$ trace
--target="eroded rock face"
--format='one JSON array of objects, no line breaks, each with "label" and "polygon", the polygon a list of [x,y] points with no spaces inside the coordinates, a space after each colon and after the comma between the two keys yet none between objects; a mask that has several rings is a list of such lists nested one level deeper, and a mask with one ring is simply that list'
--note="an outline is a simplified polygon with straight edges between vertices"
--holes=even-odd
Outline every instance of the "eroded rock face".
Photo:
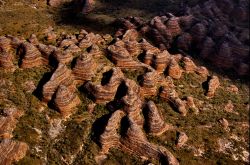
[{"label": "eroded rock face", "polygon": [[147,96],[153,96],[157,94],[157,90],[158,76],[157,72],[147,72],[143,77],[143,81],[142,85],[141,90],[142,95]]},{"label": "eroded rock face", "polygon": [[[126,50],[126,45],[123,40],[118,40],[115,44],[108,47],[108,49],[112,55],[111,57],[114,62],[116,65],[116,66],[124,68],[136,68],[140,66],[140,63],[134,60],[127,49]],[[135,44],[134,46],[136,46]]]},{"label": "eroded rock face", "polygon": [[172,126],[166,124],[163,119],[161,115],[153,101],[149,101],[147,104],[147,108],[148,110],[147,114],[147,118],[149,133],[153,134],[154,135],[160,135],[166,131],[170,129],[171,129]]},{"label": "eroded rock face", "polygon": [[188,140],[188,136],[183,132],[179,132],[177,139],[177,147],[179,148],[183,146],[184,144],[185,146],[185,144]]},{"label": "eroded rock face", "polygon": [[90,92],[92,96],[94,96],[96,102],[99,103],[106,103],[113,100],[114,98],[118,87],[121,83],[124,77],[123,73],[122,72],[119,68],[114,68],[111,70],[111,74],[112,74],[107,84],[103,85],[99,84],[96,84],[92,82],[88,82],[85,86],[86,89]]},{"label": "eroded rock face", "polygon": [[62,85],[60,85],[57,90],[55,96],[55,101],[54,99],[55,105],[59,110],[63,117],[69,117],[73,112],[74,108],[80,104],[81,102],[79,98],[75,92],[75,90],[66,86]]},{"label": "eroded rock face", "polygon": [[220,84],[219,80],[217,76],[212,76],[208,83],[208,90],[206,96],[210,98],[213,97],[214,97],[216,90],[220,85]]},{"label": "eroded rock face", "polygon": [[10,165],[14,162],[16,162],[23,158],[25,156],[28,149],[28,145],[25,143],[11,140],[7,139],[4,139],[0,144],[0,164],[9,165]]},{"label": "eroded rock face", "polygon": [[0,51],[0,67],[7,71],[13,72],[16,68],[13,62],[14,58],[14,56],[10,53],[2,51],[1,53]]},{"label": "eroded rock face", "polygon": [[23,115],[23,111],[17,109],[13,107],[13,108],[4,108],[0,115],[0,140],[1,138],[0,147],[0,164],[9,165],[20,160],[21,159],[25,156],[28,149],[29,148],[27,144],[23,142],[16,141],[11,139],[12,137],[12,132],[15,128],[19,118]]},{"label": "eroded rock face", "polygon": [[91,80],[92,77],[94,77],[95,73],[97,67],[95,62],[92,56],[88,54],[83,54],[77,58],[76,63],[73,69],[73,74],[75,78],[75,80],[79,80],[81,82],[88,81],[86,80]]},{"label": "eroded rock face", "polygon": [[12,137],[12,132],[15,128],[16,125],[18,121],[17,119],[21,117],[23,114],[23,112],[15,108],[5,108],[7,109],[3,109],[2,115],[0,117],[0,137],[6,139],[4,138],[8,138],[8,139]]},{"label": "eroded rock face", "polygon": [[53,74],[50,79],[43,87],[42,94],[43,92],[43,101],[48,102],[51,100],[53,95],[56,91],[59,85],[63,85],[69,87],[73,85],[74,81],[70,70],[63,64],[59,64],[57,68]]},{"label": "eroded rock face", "polygon": [[124,145],[124,149],[131,153],[134,153],[135,155],[147,157],[159,160],[161,159],[162,162],[173,165],[177,165],[179,164],[176,158],[165,148],[148,142],[144,132],[142,131],[141,127],[136,124],[133,120],[129,119],[129,127],[124,138],[121,139],[121,143],[123,147]]},{"label": "eroded rock face", "polygon": [[17,68],[14,63],[15,58],[14,56],[14,52],[12,51],[13,47],[12,42],[13,40],[10,38],[4,37],[0,37],[0,67],[4,69],[5,71],[9,72],[13,72]]},{"label": "eroded rock face", "polygon": [[22,58],[22,62],[20,67],[23,68],[29,68],[36,67],[40,66],[44,64],[44,61],[40,52],[33,44],[27,42],[23,42],[25,43],[22,43],[20,53]]},{"label": "eroded rock face", "polygon": [[118,110],[114,112],[108,121],[108,122],[103,133],[100,137],[100,142],[102,145],[102,152],[105,154],[107,154],[110,148],[119,146],[120,142],[120,136],[117,131],[118,128],[119,130],[121,120],[125,115],[124,111]]},{"label": "eroded rock face", "polygon": [[175,59],[171,59],[171,60],[168,71],[168,75],[173,78],[175,79],[179,79],[182,75],[182,71],[183,72],[179,65],[178,64]]},{"label": "eroded rock face", "polygon": [[141,115],[142,105],[142,101],[139,95],[140,93],[140,89],[138,85],[137,85],[135,81],[128,79],[126,79],[125,82],[125,84],[127,88],[127,93],[122,99],[123,102],[125,106],[124,105],[124,110],[134,122],[136,122],[137,125],[142,127],[144,122],[144,120],[142,116]]}]

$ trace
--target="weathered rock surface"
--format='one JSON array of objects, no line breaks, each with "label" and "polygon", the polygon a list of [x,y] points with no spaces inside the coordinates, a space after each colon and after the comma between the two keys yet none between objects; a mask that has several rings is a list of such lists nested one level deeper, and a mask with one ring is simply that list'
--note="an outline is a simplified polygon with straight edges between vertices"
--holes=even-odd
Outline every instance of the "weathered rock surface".
[{"label": "weathered rock surface", "polygon": [[157,72],[148,72],[144,74],[143,79],[141,90],[142,91],[140,91],[143,96],[153,96],[157,94],[157,90],[158,90],[157,86],[158,80],[158,76]]},{"label": "weathered rock surface", "polygon": [[188,107],[193,111],[194,111],[195,114],[198,114],[199,113],[199,109],[198,108],[195,104],[194,102],[194,98],[192,96],[188,96],[187,99],[186,103],[187,107]]},{"label": "weathered rock surface", "polygon": [[1,140],[0,147],[0,164],[6,165],[10,165],[14,162],[16,162],[23,158],[25,156],[28,149],[28,145],[25,143],[11,140],[7,139],[6,139],[2,141]]},{"label": "weathered rock surface", "polygon": [[149,101],[147,104],[147,119],[148,125],[147,123],[149,133],[153,134],[154,135],[160,135],[164,133],[166,131],[172,128],[172,126],[171,125],[167,125],[164,121],[157,107],[153,101]]},{"label": "weathered rock surface", "polygon": [[140,92],[140,88],[139,87],[134,80],[126,79],[125,82],[126,88],[127,86],[127,91],[126,95],[122,98],[122,100],[124,104],[125,105],[123,109],[129,116],[137,125],[142,127],[144,122],[144,120],[142,116],[141,115],[142,105],[142,101],[139,96]]},{"label": "weathered rock surface", "polygon": [[128,118],[129,126],[125,135],[121,140],[122,148],[127,151],[134,154],[142,157],[142,156],[154,159],[162,162],[163,163],[174,165],[180,164],[179,163],[175,157],[165,148],[148,142],[144,132],[142,131],[141,127],[136,124],[133,120],[129,119]]},{"label": "weathered rock surface", "polygon": [[51,100],[53,95],[56,91],[59,85],[63,85],[70,88],[74,85],[74,80],[70,70],[63,64],[59,64],[57,68],[53,74],[50,79],[43,87],[42,91],[43,97],[43,101],[48,102]]},{"label": "weathered rock surface", "polygon": [[111,54],[112,61],[115,63],[117,67],[126,68],[137,68],[141,66],[141,64],[133,59],[128,50],[126,49],[125,44],[122,40],[118,40],[115,44],[109,46],[108,49]]},{"label": "weathered rock surface", "polygon": [[97,65],[93,58],[90,54],[82,54],[77,58],[76,63],[73,69],[73,72],[72,72],[75,78],[75,80],[80,81],[81,83],[85,81],[90,80],[94,77],[97,66],[95,65]]},{"label": "weathered rock surface", "polygon": [[13,72],[16,68],[13,62],[14,60],[14,56],[10,53],[3,51],[1,51],[0,54],[0,67],[4,69],[6,71],[8,71]]},{"label": "weathered rock surface", "polygon": [[23,68],[29,68],[36,67],[40,66],[44,64],[44,61],[40,52],[34,45],[28,42],[25,42],[21,44],[20,54],[22,58],[22,62],[20,67]]},{"label": "weathered rock surface", "polygon": [[15,128],[19,118],[23,115],[23,112],[15,108],[4,108],[0,115],[0,141],[0,164],[6,165],[10,165],[14,162],[16,162],[23,158],[25,156],[28,149],[29,148],[27,144],[23,142],[16,141],[11,139],[12,137],[12,132]]},{"label": "weathered rock surface", "polygon": [[67,87],[63,85],[59,85],[59,86],[55,94],[55,100],[54,98],[55,105],[59,110],[63,117],[67,118],[68,117],[73,113],[74,108],[80,104],[81,102],[79,98],[75,92],[75,90],[69,87]]},{"label": "weathered rock surface", "polygon": [[97,84],[93,82],[88,82],[85,86],[85,87],[90,94],[95,98],[95,102],[100,103],[106,103],[113,100],[117,91],[118,86],[120,85],[124,78],[124,76],[121,70],[122,69],[117,68],[113,68],[111,71],[111,75],[112,74],[107,84],[103,85],[101,84]]},{"label": "weathered rock surface", "polygon": [[182,75],[182,71],[183,72],[179,65],[176,61],[175,59],[171,59],[168,70],[168,75],[173,78],[176,79],[180,79]]},{"label": "weathered rock surface", "polygon": [[119,146],[120,144],[120,136],[118,132],[117,131],[120,127],[120,125],[122,117],[124,117],[125,113],[123,111],[119,110],[116,110],[109,119],[107,124],[103,133],[100,137],[100,142],[102,146],[102,152],[105,154],[107,154],[110,148]]},{"label": "weathered rock surface", "polygon": [[23,114],[23,112],[15,108],[5,108],[1,114],[0,117],[0,138],[8,138],[8,139],[12,137],[12,132],[15,128],[18,121],[17,119],[21,117]]},{"label": "weathered rock surface", "polygon": [[220,85],[219,78],[216,76],[212,76],[208,83],[208,90],[206,96],[210,98],[213,97],[214,97],[216,90]]},{"label": "weathered rock surface", "polygon": [[177,139],[177,146],[178,148],[183,147],[188,140],[188,136],[183,132],[179,132]]}]

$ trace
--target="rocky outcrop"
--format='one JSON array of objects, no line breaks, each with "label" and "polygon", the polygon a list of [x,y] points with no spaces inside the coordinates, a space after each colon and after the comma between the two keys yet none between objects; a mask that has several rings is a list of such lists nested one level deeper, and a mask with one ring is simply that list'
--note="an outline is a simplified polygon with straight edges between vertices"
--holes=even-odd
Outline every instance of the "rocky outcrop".
[{"label": "rocky outcrop", "polygon": [[96,103],[106,103],[113,100],[117,91],[118,86],[121,84],[124,78],[124,76],[121,70],[122,69],[117,68],[113,68],[111,71],[111,76],[107,83],[105,84],[104,85],[92,82],[88,82],[85,86],[85,87],[90,94],[94,97]]},{"label": "rocky outcrop", "polygon": [[15,69],[14,62],[13,64],[14,60],[14,56],[12,52],[11,51],[12,46],[11,45],[11,39],[4,37],[0,37],[0,68],[2,68],[6,71],[11,71],[12,73]]},{"label": "rocky outcrop", "polygon": [[103,56],[104,54],[104,53],[100,48],[98,45],[94,44],[91,46],[90,55],[94,58],[98,58]]},{"label": "rocky outcrop", "polygon": [[23,115],[23,111],[18,110],[14,107],[10,108],[4,108],[0,114],[0,164],[9,165],[20,160],[21,159],[25,156],[27,151],[29,147],[26,143],[12,140],[12,132],[15,128],[19,118]]},{"label": "rocky outcrop", "polygon": [[168,70],[168,75],[173,78],[176,79],[180,79],[182,75],[182,71],[183,72],[181,68],[174,58],[172,58],[169,65]]},{"label": "rocky outcrop", "polygon": [[94,44],[101,45],[105,43],[105,41],[100,35],[92,33],[86,33],[88,34],[83,34],[82,38],[81,39],[78,44],[78,47],[82,49],[84,49],[88,48]]},{"label": "rocky outcrop", "polygon": [[1,52],[0,53],[0,68],[2,68],[6,71],[10,71],[11,72],[15,71],[16,68],[13,62],[14,62],[14,58],[13,54],[3,51]]},{"label": "rocky outcrop", "polygon": [[124,68],[137,68],[141,66],[141,64],[133,59],[129,52],[128,51],[125,47],[125,43],[123,41],[119,40],[114,44],[109,46],[108,49],[108,50],[111,54],[112,61],[116,64],[117,67]]},{"label": "rocky outcrop", "polygon": [[103,133],[100,137],[100,142],[102,146],[102,152],[103,154],[107,154],[110,148],[119,146],[120,144],[120,135],[117,131],[120,127],[121,120],[125,115],[124,111],[118,110],[116,111],[115,111],[109,119],[107,124]]},{"label": "rocky outcrop", "polygon": [[158,76],[157,72],[148,72],[143,75],[143,80],[141,90],[141,95],[146,96],[153,96],[157,94],[158,88],[157,89],[158,78],[159,74]]},{"label": "rocky outcrop", "polygon": [[188,96],[186,102],[187,107],[191,109],[193,111],[194,111],[195,114],[198,114],[199,113],[199,109],[198,108],[195,104],[194,102],[194,98],[192,96]]},{"label": "rocky outcrop", "polygon": [[220,85],[220,82],[218,77],[216,76],[212,76],[210,80],[208,82],[208,90],[206,94],[206,96],[210,98],[213,97],[214,97],[216,90]]},{"label": "rocky outcrop", "polygon": [[15,128],[18,121],[17,119],[21,117],[23,114],[23,112],[15,108],[7,108],[3,109],[1,114],[0,115],[0,138],[8,138],[8,139],[12,137],[12,132]]},{"label": "rocky outcrop", "polygon": [[74,80],[70,70],[63,64],[59,64],[57,68],[53,74],[50,79],[43,87],[42,91],[43,97],[43,101],[48,102],[51,100],[53,95],[56,91],[59,85],[63,85],[67,87],[74,85]]},{"label": "rocky outcrop", "polygon": [[173,82],[173,79],[169,76],[167,76],[164,83],[162,84],[162,88],[160,92],[160,97],[164,98],[164,99],[168,100],[172,97],[177,97],[178,95],[176,91],[175,90],[175,86]]},{"label": "rocky outcrop", "polygon": [[124,102],[124,107],[123,109],[134,122],[136,122],[137,125],[142,127],[144,122],[144,120],[142,116],[141,115],[142,105],[142,101],[139,96],[140,92],[140,88],[139,87],[134,80],[126,79],[125,82],[126,88],[127,86],[127,91],[126,95],[122,98],[123,104]]},{"label": "rocky outcrop", "polygon": [[153,101],[149,101],[147,104],[147,122],[148,132],[151,134],[156,135],[158,136],[162,134],[166,131],[172,128],[172,126],[171,125],[167,125],[164,121],[157,107]]},{"label": "rocky outcrop", "polygon": [[152,35],[156,36],[155,37],[154,39],[161,49],[165,49],[170,47],[170,43],[172,42],[173,38],[181,33],[181,29],[179,25],[178,20],[177,18],[171,15],[170,17],[162,16],[161,17],[157,16],[153,18],[150,22],[149,34]]},{"label": "rocky outcrop", "polygon": [[200,67],[196,67],[195,72],[201,76],[205,78],[207,78],[209,76],[209,72],[207,68],[203,66],[198,66]]},{"label": "rocky outcrop", "polygon": [[74,111],[76,106],[78,106],[81,102],[79,98],[75,92],[74,88],[70,88],[63,85],[60,85],[57,90],[55,94],[55,98],[54,100],[56,108],[58,108],[58,109],[64,118],[68,118]]},{"label": "rocky outcrop", "polygon": [[187,57],[185,57],[183,58],[184,68],[185,72],[189,73],[193,73],[196,69],[197,67],[191,59]]},{"label": "rocky outcrop", "polygon": [[138,30],[133,29],[129,29],[129,31],[128,29],[122,37],[122,39],[124,42],[137,41],[138,40],[139,34],[137,31]]},{"label": "rocky outcrop", "polygon": [[184,146],[188,140],[188,136],[183,132],[179,132],[178,134],[177,141],[176,146],[177,144],[177,148],[180,148]]},{"label": "rocky outcrop", "polygon": [[170,60],[170,53],[169,55],[168,51],[164,50],[166,51],[164,51],[156,55],[155,59],[153,63],[157,72],[162,73],[164,72]]},{"label": "rocky outcrop", "polygon": [[186,116],[187,112],[186,106],[184,101],[178,97],[170,97],[170,101],[176,109],[182,116]]},{"label": "rocky outcrop", "polygon": [[58,49],[54,51],[53,56],[53,57],[59,62],[57,63],[68,64],[73,60],[73,56],[71,52],[70,54],[70,52]]},{"label": "rocky outcrop", "polygon": [[0,146],[0,164],[6,165],[10,165],[15,162],[19,161],[21,159],[25,156],[28,149],[28,145],[26,143],[15,141],[8,139],[4,139],[6,140],[1,141]]},{"label": "rocky outcrop", "polygon": [[11,39],[7,38],[8,37],[1,36],[0,39],[0,48],[1,52],[4,51],[5,52],[9,52],[11,48]]},{"label": "rocky outcrop", "polygon": [[73,69],[73,72],[72,72],[75,78],[75,80],[81,82],[79,83],[83,83],[85,81],[90,80],[94,77],[96,70],[97,67],[95,62],[91,54],[82,54],[77,58],[76,63]]},{"label": "rocky outcrop", "polygon": [[128,122],[129,126],[125,135],[121,140],[122,148],[126,151],[133,154],[138,156],[143,157],[154,159],[160,161],[164,164],[178,165],[179,164],[176,158],[165,148],[148,142],[144,132],[142,131],[141,127],[136,124],[133,120],[129,119],[128,118]]},{"label": "rocky outcrop", "polygon": [[42,44],[43,43],[39,43],[37,46],[38,49],[41,53],[44,58],[43,61],[44,59],[45,63],[49,63],[49,59],[50,55],[52,55],[57,48],[55,46]]},{"label": "rocky outcrop", "polygon": [[32,44],[28,42],[25,42],[21,44],[20,53],[20,55],[22,59],[21,66],[19,67],[24,68],[28,68],[37,67],[43,65],[46,60],[45,61],[42,57],[42,55],[38,49]]}]

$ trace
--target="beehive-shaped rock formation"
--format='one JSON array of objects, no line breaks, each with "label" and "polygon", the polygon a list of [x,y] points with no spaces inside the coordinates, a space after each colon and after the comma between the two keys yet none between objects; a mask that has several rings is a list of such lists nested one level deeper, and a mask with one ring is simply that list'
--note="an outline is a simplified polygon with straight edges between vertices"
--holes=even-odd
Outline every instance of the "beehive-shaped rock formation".
[{"label": "beehive-shaped rock formation", "polygon": [[141,115],[142,103],[142,101],[139,96],[140,90],[139,86],[137,85],[135,81],[128,79],[126,79],[125,82],[126,88],[127,86],[127,91],[126,95],[122,98],[122,100],[125,106],[124,105],[124,110],[129,116],[132,120],[136,122],[137,125],[142,126],[143,126],[144,119],[143,118]]},{"label": "beehive-shaped rock formation", "polygon": [[3,138],[11,138],[12,136],[12,132],[16,126],[17,122],[18,122],[17,119],[21,117],[23,114],[23,112],[19,110],[18,110],[15,108],[5,108],[7,109],[3,109],[2,115],[0,117],[0,137]]},{"label": "beehive-shaped rock formation", "polygon": [[53,57],[58,61],[58,63],[66,64],[70,63],[73,59],[73,57],[72,53],[59,49],[58,49],[53,53]]},{"label": "beehive-shaped rock formation", "polygon": [[164,162],[168,164],[174,165],[178,165],[179,163],[175,157],[165,148],[148,142],[144,132],[142,131],[141,127],[136,124],[133,120],[129,119],[129,127],[127,130],[126,134],[121,140],[122,148],[127,151],[136,155],[154,159],[160,161]]},{"label": "beehive-shaped rock formation", "polygon": [[22,59],[21,66],[19,67],[24,68],[28,68],[37,67],[43,65],[46,60],[43,59],[41,54],[39,50],[32,44],[28,42],[25,42],[21,44],[21,56],[23,57]]},{"label": "beehive-shaped rock formation", "polygon": [[163,119],[157,107],[153,101],[149,101],[147,104],[147,119],[148,125],[147,123],[149,133],[153,134],[154,135],[160,135],[166,131],[167,130],[171,128],[171,126],[166,124]]},{"label": "beehive-shaped rock formation", "polygon": [[102,146],[102,152],[106,154],[107,154],[110,148],[119,146],[120,144],[120,136],[118,132],[117,131],[120,127],[120,125],[122,117],[124,117],[125,113],[123,111],[119,110],[116,110],[109,119],[107,124],[103,133],[100,137],[100,142]]},{"label": "beehive-shaped rock formation", "polygon": [[180,79],[182,75],[182,71],[183,72],[179,65],[174,58],[172,58],[169,65],[168,70],[168,75],[173,78],[176,79]]},{"label": "beehive-shaped rock formation", "polygon": [[125,47],[125,43],[124,42],[120,40],[121,41],[117,41],[114,45],[110,45],[108,48],[108,49],[111,54],[112,61],[116,64],[117,67],[126,68],[136,68],[140,66],[141,66],[141,64],[133,59],[129,52],[128,51]]},{"label": "beehive-shaped rock formation", "polygon": [[157,90],[158,90],[157,86],[158,76],[157,72],[148,72],[143,75],[143,81],[141,89],[141,92],[143,96],[153,96],[157,94]]},{"label": "beehive-shaped rock formation", "polygon": [[67,118],[68,117],[73,113],[75,107],[79,105],[81,102],[79,98],[75,92],[74,88],[70,88],[66,86],[60,84],[55,94],[55,100],[54,98],[55,105],[59,110],[63,117]]},{"label": "beehive-shaped rock formation", "polygon": [[87,80],[91,80],[94,75],[95,75],[96,67],[97,67],[95,62],[91,54],[82,54],[77,58],[76,63],[73,69],[73,74],[75,78],[75,80],[82,82],[86,81]]},{"label": "beehive-shaped rock formation", "polygon": [[120,68],[114,68],[110,71],[112,71],[112,74],[107,84],[103,85],[94,83],[92,82],[88,82],[85,86],[85,87],[87,90],[94,98],[97,103],[106,103],[113,100],[117,91],[118,86],[120,85],[124,78],[124,76]]},{"label": "beehive-shaped rock formation", "polygon": [[56,91],[59,85],[63,85],[69,87],[73,85],[74,84],[74,80],[70,70],[63,64],[59,64],[57,68],[50,79],[43,87],[42,93],[43,95],[43,101],[48,102],[51,100],[53,95]]}]

